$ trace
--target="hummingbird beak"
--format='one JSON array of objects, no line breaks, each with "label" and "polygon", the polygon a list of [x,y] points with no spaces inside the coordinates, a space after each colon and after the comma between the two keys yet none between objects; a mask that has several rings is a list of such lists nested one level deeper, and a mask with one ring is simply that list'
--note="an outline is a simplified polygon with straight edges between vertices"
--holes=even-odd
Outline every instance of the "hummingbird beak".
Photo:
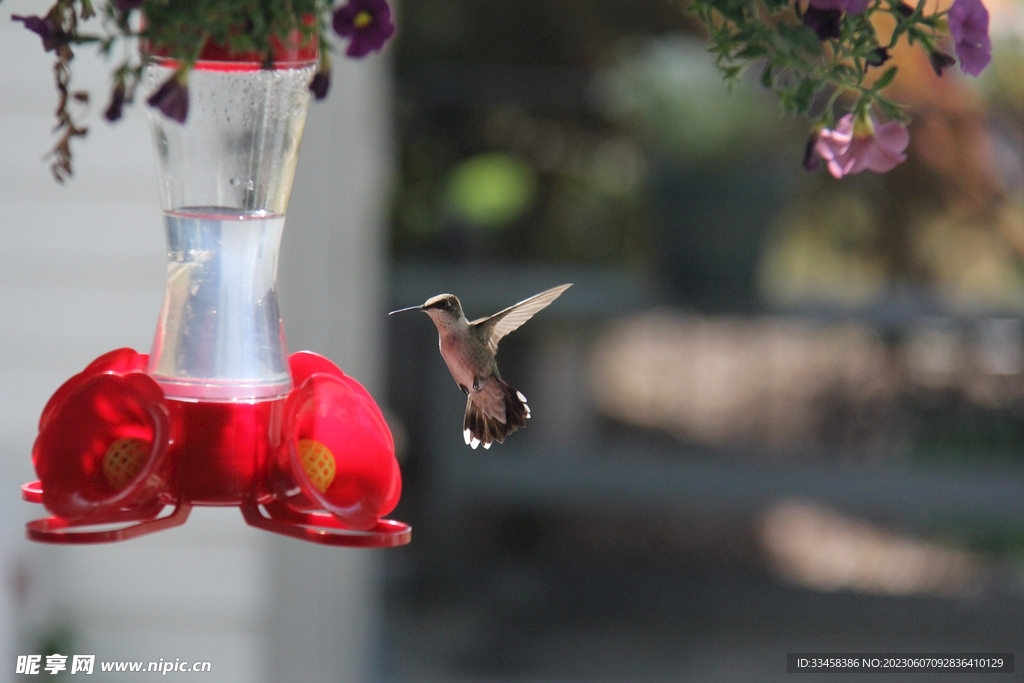
[{"label": "hummingbird beak", "polygon": [[396,310],[389,312],[389,316],[394,314],[408,311],[413,310],[422,310],[422,305],[414,306]]}]

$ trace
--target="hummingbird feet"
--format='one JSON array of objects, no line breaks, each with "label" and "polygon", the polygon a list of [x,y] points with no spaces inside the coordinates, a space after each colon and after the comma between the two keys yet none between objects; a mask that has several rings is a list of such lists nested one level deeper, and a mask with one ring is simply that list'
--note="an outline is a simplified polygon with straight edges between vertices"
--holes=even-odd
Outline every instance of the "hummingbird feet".
[{"label": "hummingbird feet", "polygon": [[485,411],[484,406],[475,403],[472,395],[468,398],[464,422],[464,437],[465,443],[475,449],[482,444],[486,450],[495,442],[502,443],[508,435],[520,427],[524,427],[531,414],[524,395],[501,380],[496,380],[502,396],[503,412],[502,419],[492,416],[496,411],[500,415],[502,411],[493,409]]}]

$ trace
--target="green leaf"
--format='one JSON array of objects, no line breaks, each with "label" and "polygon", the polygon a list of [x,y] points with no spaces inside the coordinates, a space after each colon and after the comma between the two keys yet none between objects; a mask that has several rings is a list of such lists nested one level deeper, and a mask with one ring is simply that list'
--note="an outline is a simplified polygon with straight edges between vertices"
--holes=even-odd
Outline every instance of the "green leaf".
[{"label": "green leaf", "polygon": [[888,118],[901,123],[905,123],[909,122],[910,118],[898,104],[887,98],[881,97],[876,97],[874,101],[879,108]]},{"label": "green leaf", "polygon": [[804,51],[815,56],[822,54],[822,49],[820,41],[812,30],[802,24],[798,25],[783,24],[779,24],[776,29],[779,35],[789,44],[791,48]]},{"label": "green leaf", "polygon": [[745,59],[750,60],[758,58],[767,54],[768,50],[764,46],[756,44],[748,44],[745,48],[735,55],[735,58],[740,59]]},{"label": "green leaf", "polygon": [[773,80],[773,71],[771,63],[767,64],[760,77],[760,81],[764,87],[769,89],[772,88]]},{"label": "green leaf", "polygon": [[876,92],[883,90],[892,83],[898,71],[898,67],[892,66],[875,82],[872,89]]},{"label": "green leaf", "polygon": [[778,92],[780,104],[786,114],[791,114],[795,113],[796,109],[792,96],[786,92]]},{"label": "green leaf", "polygon": [[804,79],[796,89],[793,96],[793,103],[798,113],[803,114],[807,113],[809,109],[816,90],[815,83],[809,79]]},{"label": "green leaf", "polygon": [[722,68],[723,74],[725,79],[729,81],[735,80],[739,75],[743,68],[739,66],[727,66]]},{"label": "green leaf", "polygon": [[840,64],[833,68],[830,75],[833,79],[844,82],[848,81],[855,77],[855,71],[848,65],[844,64]]}]

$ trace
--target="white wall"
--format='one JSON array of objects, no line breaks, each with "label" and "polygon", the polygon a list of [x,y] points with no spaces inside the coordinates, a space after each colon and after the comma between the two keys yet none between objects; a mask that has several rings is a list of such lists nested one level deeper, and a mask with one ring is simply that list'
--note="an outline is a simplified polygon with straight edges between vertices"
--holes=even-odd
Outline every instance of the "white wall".
[{"label": "white wall", "polygon": [[[0,681],[13,679],[14,653],[36,653],[34,637],[63,622],[73,627],[78,639],[72,653],[96,654],[98,659],[199,659],[212,661],[218,683],[293,680],[358,682],[372,671],[373,637],[376,626],[379,552],[319,548],[249,529],[235,510],[198,509],[184,527],[121,544],[83,547],[48,546],[24,542],[21,525],[44,510],[18,501],[18,485],[33,478],[29,451],[41,407],[55,388],[96,356],[123,345],[148,352],[162,293],[165,265],[155,165],[144,112],[138,104],[114,127],[98,119],[106,104],[103,67],[89,54],[74,60],[78,82],[92,86],[95,96],[89,137],[76,146],[76,178],[62,187],[55,184],[41,158],[50,147],[54,97],[49,56],[43,53],[38,39],[7,16],[43,12],[48,4],[37,0],[6,0],[0,10],[0,442]],[[380,322],[373,315],[381,307],[382,217],[387,142],[384,64],[372,61],[359,65],[339,63],[331,100],[313,107],[288,221],[281,275],[283,311],[290,349],[310,348],[330,356],[372,388],[378,384]],[[26,578],[27,602],[15,604],[11,576]]]}]

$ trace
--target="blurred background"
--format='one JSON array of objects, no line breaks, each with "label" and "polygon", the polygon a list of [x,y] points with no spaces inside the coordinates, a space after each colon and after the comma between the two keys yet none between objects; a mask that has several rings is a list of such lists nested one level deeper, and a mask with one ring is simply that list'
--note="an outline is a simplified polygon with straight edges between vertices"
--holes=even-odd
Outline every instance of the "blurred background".
[{"label": "blurred background", "polygon": [[677,3],[603,0],[426,0],[402,5],[402,30],[394,47],[396,168],[390,225],[391,307],[410,306],[442,291],[458,294],[471,320],[565,281],[576,285],[500,346],[501,374],[531,400],[530,427],[485,453],[464,447],[459,428],[464,403],[437,354],[435,328],[420,315],[397,316],[388,323],[388,398],[404,429],[406,493],[397,515],[416,527],[414,544],[386,555],[387,681],[783,681],[786,651],[974,651],[1018,648],[1024,641],[1024,175],[1021,74],[1024,4],[990,1],[996,61],[980,81],[953,71],[940,81],[922,54],[897,53],[903,83],[895,98],[913,106],[909,161],[883,177],[869,173],[837,181],[801,168],[807,127],[784,117],[753,77],[727,92],[692,20]]},{"label": "blurred background", "polygon": [[[393,516],[414,525],[412,545],[380,552],[317,548],[250,530],[235,511],[197,510],[184,527],[115,547],[53,548],[23,542],[20,526],[41,510],[17,501],[17,486],[33,477],[28,455],[40,409],[55,388],[96,356],[119,345],[148,349],[163,287],[164,255],[153,158],[140,106],[114,128],[95,121],[69,186],[54,186],[43,163],[53,102],[48,60],[21,26],[0,22],[0,224],[5,246],[0,282],[3,393],[0,522],[0,643],[9,653],[96,652],[98,659],[211,659],[217,681],[541,682],[774,681],[785,679],[785,652],[1012,652],[1024,640],[1024,4],[989,0],[996,59],[981,79],[935,78],[924,56],[898,52],[902,84],[896,98],[913,106],[909,160],[885,176],[808,175],[800,165],[807,133],[754,84],[741,82],[727,92],[690,16],[662,0],[423,0],[398,7],[399,34],[385,54],[357,64],[336,58],[332,96],[312,107],[288,218],[281,271],[282,307],[290,346],[323,352],[371,388],[388,410],[404,473],[404,499]],[[468,449],[461,438],[464,402],[437,352],[436,330],[424,315],[384,316],[444,291],[458,294],[470,318],[484,316],[564,281],[576,285],[500,346],[501,375],[530,399],[530,426],[488,451]],[[101,65],[81,59],[82,83],[102,84]],[[38,1],[8,0],[5,12],[41,13]],[[944,674],[943,680],[983,680],[997,676]],[[923,680],[889,673],[877,680]]]}]

